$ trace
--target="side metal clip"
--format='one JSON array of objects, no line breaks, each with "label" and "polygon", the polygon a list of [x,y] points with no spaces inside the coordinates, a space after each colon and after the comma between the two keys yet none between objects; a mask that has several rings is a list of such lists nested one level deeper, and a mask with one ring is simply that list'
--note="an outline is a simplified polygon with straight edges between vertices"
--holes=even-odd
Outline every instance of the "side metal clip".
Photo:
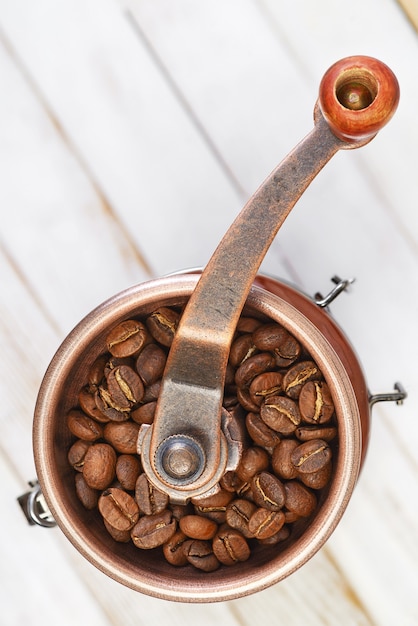
[{"label": "side metal clip", "polygon": [[321,293],[315,293],[314,300],[317,305],[322,308],[326,308],[338,295],[349,288],[349,287],[355,280],[354,278],[346,279],[342,279],[337,276],[333,276],[331,279],[335,286],[324,298]]},{"label": "side metal clip", "polygon": [[56,523],[42,493],[38,480],[28,482],[31,489],[19,497],[17,499],[27,520],[30,525],[37,525],[48,528],[55,527]]},{"label": "side metal clip", "polygon": [[369,395],[369,405],[371,409],[375,403],[385,401],[389,401],[396,402],[397,405],[402,405],[407,396],[407,392],[405,390],[403,386],[400,382],[395,382],[394,387],[395,391],[393,392]]}]

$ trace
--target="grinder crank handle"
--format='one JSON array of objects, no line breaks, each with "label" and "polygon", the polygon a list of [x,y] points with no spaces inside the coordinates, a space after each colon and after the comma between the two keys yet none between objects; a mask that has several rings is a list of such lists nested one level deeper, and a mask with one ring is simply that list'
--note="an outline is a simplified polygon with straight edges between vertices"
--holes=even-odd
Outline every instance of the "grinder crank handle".
[{"label": "grinder crank handle", "polygon": [[144,468],[151,482],[175,501],[184,502],[214,488],[225,471],[228,458],[228,446],[221,429],[223,388],[230,347],[237,323],[257,271],[278,230],[301,195],[322,168],[338,150],[355,148],[367,144],[394,114],[399,100],[399,86],[396,78],[387,66],[374,58],[359,56],[345,58],[333,65],[323,77],[314,114],[314,128],[278,166],[248,201],[221,241],[205,269],[185,309],[169,353],[153,425],[142,431],[138,442]]}]

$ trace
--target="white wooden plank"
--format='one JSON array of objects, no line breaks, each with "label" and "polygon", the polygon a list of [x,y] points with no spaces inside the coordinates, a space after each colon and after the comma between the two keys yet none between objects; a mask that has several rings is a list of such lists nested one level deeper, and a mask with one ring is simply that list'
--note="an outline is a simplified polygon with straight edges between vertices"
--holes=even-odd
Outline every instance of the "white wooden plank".
[{"label": "white wooden plank", "polygon": [[417,510],[416,498],[411,494],[416,492],[417,478],[417,463],[406,450],[399,449],[395,433],[376,422],[365,469],[343,521],[331,539],[328,546],[339,563],[345,575],[355,587],[362,602],[368,607],[376,623],[383,626],[399,623],[412,626],[418,622],[418,610],[416,592],[418,581],[417,561],[418,529],[416,522]]},{"label": "white wooden plank", "polygon": [[[314,99],[309,100],[303,78],[295,69],[287,51],[265,25],[263,17],[251,1],[207,2],[198,4],[182,0],[174,4],[164,0],[158,3],[146,2],[124,2],[128,12],[136,21],[138,37],[148,42],[160,64],[166,69],[208,133],[248,197],[300,138],[311,129]],[[288,278],[295,278],[292,261],[288,254],[283,254],[279,246],[274,246],[264,264],[266,271],[280,273]],[[295,99],[295,93],[304,95]]]},{"label": "white wooden plank", "polygon": [[64,540],[59,531],[36,528],[28,525],[16,500],[16,496],[22,494],[22,483],[0,455],[0,470],[3,484],[2,495],[2,514],[0,518],[0,529],[3,539],[0,545],[0,568],[1,582],[0,595],[2,624],[9,626],[19,626],[25,624],[36,626],[59,623],[65,626],[72,626],[76,623],[88,623],[95,626],[105,626],[112,623],[99,605],[93,602],[88,588],[78,576],[76,571],[63,557],[61,545]]},{"label": "white wooden plank", "polygon": [[284,13],[284,3],[270,0],[257,0],[271,28],[275,29],[279,38],[287,42],[293,57],[297,59],[310,85],[315,87],[318,74],[339,58],[353,54],[364,54],[376,57],[387,63],[397,75],[401,90],[401,99],[398,111],[388,127],[383,131],[381,140],[372,142],[366,151],[359,151],[355,158],[359,166],[380,190],[382,209],[389,211],[395,224],[402,228],[406,243],[416,249],[418,240],[418,221],[414,207],[416,191],[415,163],[413,157],[413,148],[418,138],[418,130],[415,120],[416,103],[418,94],[416,63],[418,55],[418,44],[417,37],[397,3],[392,0],[353,0],[342,12],[338,4],[325,0],[319,5],[303,0],[296,2],[297,10]]},{"label": "white wooden plank", "polygon": [[127,286],[145,279],[149,275],[141,262],[139,254],[112,215],[93,183],[80,164],[56,124],[39,101],[36,94],[3,46],[0,49],[0,79],[3,96],[0,106],[3,123],[0,130],[0,158],[2,174],[0,189],[0,201],[6,218],[2,222],[1,237],[10,254],[32,284],[57,325],[68,331],[84,315],[101,301]]},{"label": "white wooden plank", "polygon": [[[282,43],[266,25],[263,15],[252,0],[233,0],[195,3],[189,0],[179,0],[173,3],[168,0],[150,1],[124,0],[123,4],[137,22],[140,35],[147,39],[150,45],[200,119],[249,195],[301,136],[310,129],[314,102],[310,102],[304,81]],[[299,98],[302,93],[308,98]]]},{"label": "white wooden plank", "polygon": [[33,3],[22,0],[3,7],[0,16],[2,27],[22,63],[32,75],[43,97],[97,181],[110,203],[143,251],[148,262],[157,274],[206,263],[214,245],[241,204],[228,177],[191,121],[147,51],[118,7],[112,1],[64,2],[58,5],[50,0]]},{"label": "white wooden plank", "polygon": [[298,626],[303,623],[320,625],[327,624],[340,624],[344,626],[371,626],[375,623],[354,589],[341,574],[335,562],[329,558],[328,551],[324,548],[308,563],[289,578],[281,582],[272,588],[249,597],[235,601],[234,607],[242,626],[251,626],[254,622],[254,616],[262,616],[263,621],[274,623],[278,621],[290,626]]},{"label": "white wooden plank", "polygon": [[2,295],[0,299],[0,341],[2,356],[0,363],[0,395],[2,399],[0,413],[0,451],[14,468],[17,475],[22,477],[23,483],[35,477],[31,435],[32,417],[38,390],[45,370],[60,342],[59,329],[54,328],[42,309],[42,305],[27,288],[27,283],[0,248],[0,262],[2,285]]}]

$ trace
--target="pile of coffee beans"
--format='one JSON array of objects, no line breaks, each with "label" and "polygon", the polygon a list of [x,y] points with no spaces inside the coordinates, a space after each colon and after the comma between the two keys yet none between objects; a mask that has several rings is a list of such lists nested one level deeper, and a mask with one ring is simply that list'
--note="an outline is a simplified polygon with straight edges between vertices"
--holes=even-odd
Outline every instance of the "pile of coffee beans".
[{"label": "pile of coffee beans", "polygon": [[208,572],[247,560],[256,544],[275,546],[290,538],[299,521],[311,518],[331,477],[333,450],[337,444],[337,428],[333,402],[329,389],[319,368],[296,339],[278,323],[241,316],[231,348],[226,375],[224,407],[241,415],[245,423],[247,440],[238,468],[225,474],[215,495],[193,499],[186,505],[171,504],[167,495],[154,488],[144,472],[137,450],[137,438],[141,424],[152,424],[166,360],[181,314],[176,308],[161,307],[143,320],[132,319],[121,322],[108,334],[102,355],[95,361],[67,419],[68,428],[74,438],[67,457],[75,472],[75,492],[86,509],[97,510],[109,534],[118,542],[131,542],[139,549],[161,549],[167,561],[174,566],[192,565],[200,570]]}]

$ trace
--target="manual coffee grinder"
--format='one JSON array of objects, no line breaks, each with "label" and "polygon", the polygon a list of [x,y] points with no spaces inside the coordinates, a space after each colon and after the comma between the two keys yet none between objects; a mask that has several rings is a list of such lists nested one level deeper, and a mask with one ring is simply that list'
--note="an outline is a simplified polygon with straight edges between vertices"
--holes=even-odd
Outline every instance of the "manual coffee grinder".
[{"label": "manual coffee grinder", "polygon": [[[285,578],[311,558],[320,549],[336,527],[350,499],[364,459],[369,432],[370,406],[381,399],[401,403],[406,394],[398,383],[393,393],[370,396],[360,364],[347,338],[328,313],[328,303],[349,284],[336,278],[334,290],[325,298],[311,299],[286,283],[258,274],[258,269],[272,241],[297,200],[326,163],[337,151],[365,146],[392,117],[400,96],[397,80],[388,66],[368,56],[349,57],[334,64],[323,77],[314,114],[314,127],[307,137],[286,157],[249,200],[220,243],[203,272],[185,272],[135,286],[109,299],[84,318],[64,341],[50,363],[39,392],[34,417],[33,443],[38,480],[20,500],[30,522],[46,526],[57,524],[76,548],[94,565],[120,583],[151,596],[185,602],[219,601],[240,597],[265,588]],[[313,515],[288,540],[276,546],[256,545],[248,559],[237,567],[219,567],[216,571],[203,573],[190,566],[175,569],[155,550],[139,550],[131,543],[117,543],[106,531],[98,513],[85,510],[75,494],[73,473],[66,456],[72,439],[64,420],[92,363],[105,349],[105,336],[124,319],[142,319],[159,307],[181,307],[184,311],[168,355],[153,423],[140,427],[137,448],[145,474],[153,487],[168,495],[171,502],[182,505],[217,492],[221,478],[238,467],[246,443],[240,426],[223,405],[225,376],[231,344],[241,314],[279,324],[293,335],[319,367],[332,394],[338,428],[338,439],[330,481]]]}]

